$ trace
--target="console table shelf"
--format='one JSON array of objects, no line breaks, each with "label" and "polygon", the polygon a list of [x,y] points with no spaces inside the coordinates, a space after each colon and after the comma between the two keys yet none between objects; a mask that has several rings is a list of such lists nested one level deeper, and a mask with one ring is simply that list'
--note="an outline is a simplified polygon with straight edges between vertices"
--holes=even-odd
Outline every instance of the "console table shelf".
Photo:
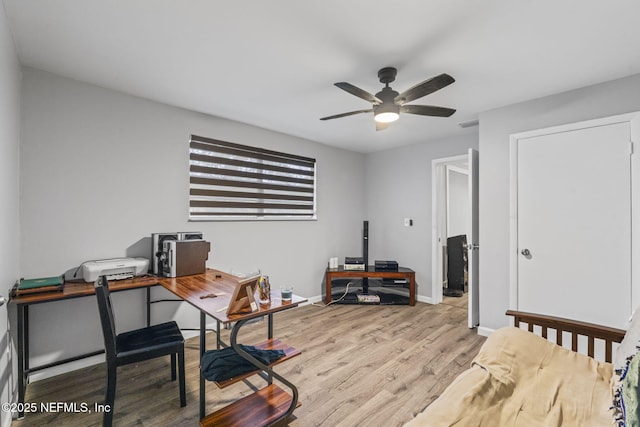
[{"label": "console table shelf", "polygon": [[409,305],[415,306],[415,272],[409,268],[399,267],[397,271],[376,271],[374,266],[369,266],[364,270],[345,270],[342,264],[338,268],[332,269],[327,267],[325,274],[325,304],[331,303],[332,297],[332,281],[335,279],[344,279],[355,278],[366,279],[370,278],[389,279],[402,279],[407,280],[408,284],[409,298]]}]

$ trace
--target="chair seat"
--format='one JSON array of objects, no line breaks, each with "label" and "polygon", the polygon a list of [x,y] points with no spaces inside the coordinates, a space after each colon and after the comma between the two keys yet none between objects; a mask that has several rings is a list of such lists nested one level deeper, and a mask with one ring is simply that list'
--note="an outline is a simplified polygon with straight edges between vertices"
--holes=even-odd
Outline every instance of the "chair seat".
[{"label": "chair seat", "polygon": [[[119,334],[116,338],[116,343],[118,364],[128,363],[132,363],[139,360],[148,359],[150,354],[161,355],[175,353],[177,349],[184,345],[184,339],[178,326],[175,321],[173,321]],[[142,359],[136,359],[137,354],[144,355]]]}]

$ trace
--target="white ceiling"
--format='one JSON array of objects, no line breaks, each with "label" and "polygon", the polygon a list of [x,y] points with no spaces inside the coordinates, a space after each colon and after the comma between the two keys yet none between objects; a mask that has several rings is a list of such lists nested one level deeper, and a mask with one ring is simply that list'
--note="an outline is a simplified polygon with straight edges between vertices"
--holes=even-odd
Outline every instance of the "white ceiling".
[{"label": "white ceiling", "polygon": [[[518,102],[640,73],[640,2],[636,0],[482,0],[401,0],[393,1],[364,0],[233,0],[3,0],[21,64],[138,96],[360,152],[370,152],[478,131],[460,128],[457,123],[478,118],[479,112]],[[376,132],[372,115],[365,114],[320,122],[320,117],[371,107],[368,103],[333,86],[343,80],[375,94],[382,87],[377,78],[378,68],[396,66],[399,75],[391,87],[400,92],[443,71],[455,77],[456,83],[412,103],[454,107],[458,111],[448,119],[405,114],[386,131]]]}]

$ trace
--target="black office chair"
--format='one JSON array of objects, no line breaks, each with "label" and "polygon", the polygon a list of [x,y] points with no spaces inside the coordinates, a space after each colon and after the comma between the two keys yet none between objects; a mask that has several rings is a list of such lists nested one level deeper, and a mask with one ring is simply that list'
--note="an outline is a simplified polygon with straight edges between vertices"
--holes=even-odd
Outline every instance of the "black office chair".
[{"label": "black office chair", "polygon": [[115,323],[107,280],[105,276],[101,276],[95,283],[95,287],[104,339],[107,365],[107,387],[105,397],[105,404],[109,410],[105,411],[103,417],[103,427],[110,427],[112,423],[115,397],[117,367],[128,364],[168,355],[171,355],[171,378],[173,382],[176,378],[176,355],[180,373],[179,379],[180,403],[181,407],[186,406],[184,349],[184,339],[175,321],[165,323],[118,334],[116,334]]}]

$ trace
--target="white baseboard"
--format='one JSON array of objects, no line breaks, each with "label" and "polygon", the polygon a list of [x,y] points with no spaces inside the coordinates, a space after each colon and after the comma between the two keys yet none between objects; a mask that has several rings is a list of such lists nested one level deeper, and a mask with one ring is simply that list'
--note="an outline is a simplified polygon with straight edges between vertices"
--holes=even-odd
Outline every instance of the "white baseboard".
[{"label": "white baseboard", "polygon": [[484,336],[486,337],[490,336],[494,331],[495,333],[495,329],[485,327],[481,326],[478,326],[477,331],[478,335]]},{"label": "white baseboard", "polygon": [[[103,354],[93,356],[81,359],[61,365],[37,371],[29,375],[29,382],[34,382],[46,379],[52,377],[99,364],[105,362],[105,355]],[[183,335],[185,339],[191,338],[199,335],[199,330],[189,330],[187,331],[182,331]],[[216,323],[211,323],[206,325],[207,329],[216,329]]]},{"label": "white baseboard", "polygon": [[433,304],[433,299],[430,297],[423,296],[421,295],[417,295],[416,298],[417,301],[426,303],[431,304]]},{"label": "white baseboard", "polygon": [[34,372],[29,375],[29,382],[34,382],[38,381],[62,374],[85,368],[105,362],[105,354],[100,354],[60,365]]}]

